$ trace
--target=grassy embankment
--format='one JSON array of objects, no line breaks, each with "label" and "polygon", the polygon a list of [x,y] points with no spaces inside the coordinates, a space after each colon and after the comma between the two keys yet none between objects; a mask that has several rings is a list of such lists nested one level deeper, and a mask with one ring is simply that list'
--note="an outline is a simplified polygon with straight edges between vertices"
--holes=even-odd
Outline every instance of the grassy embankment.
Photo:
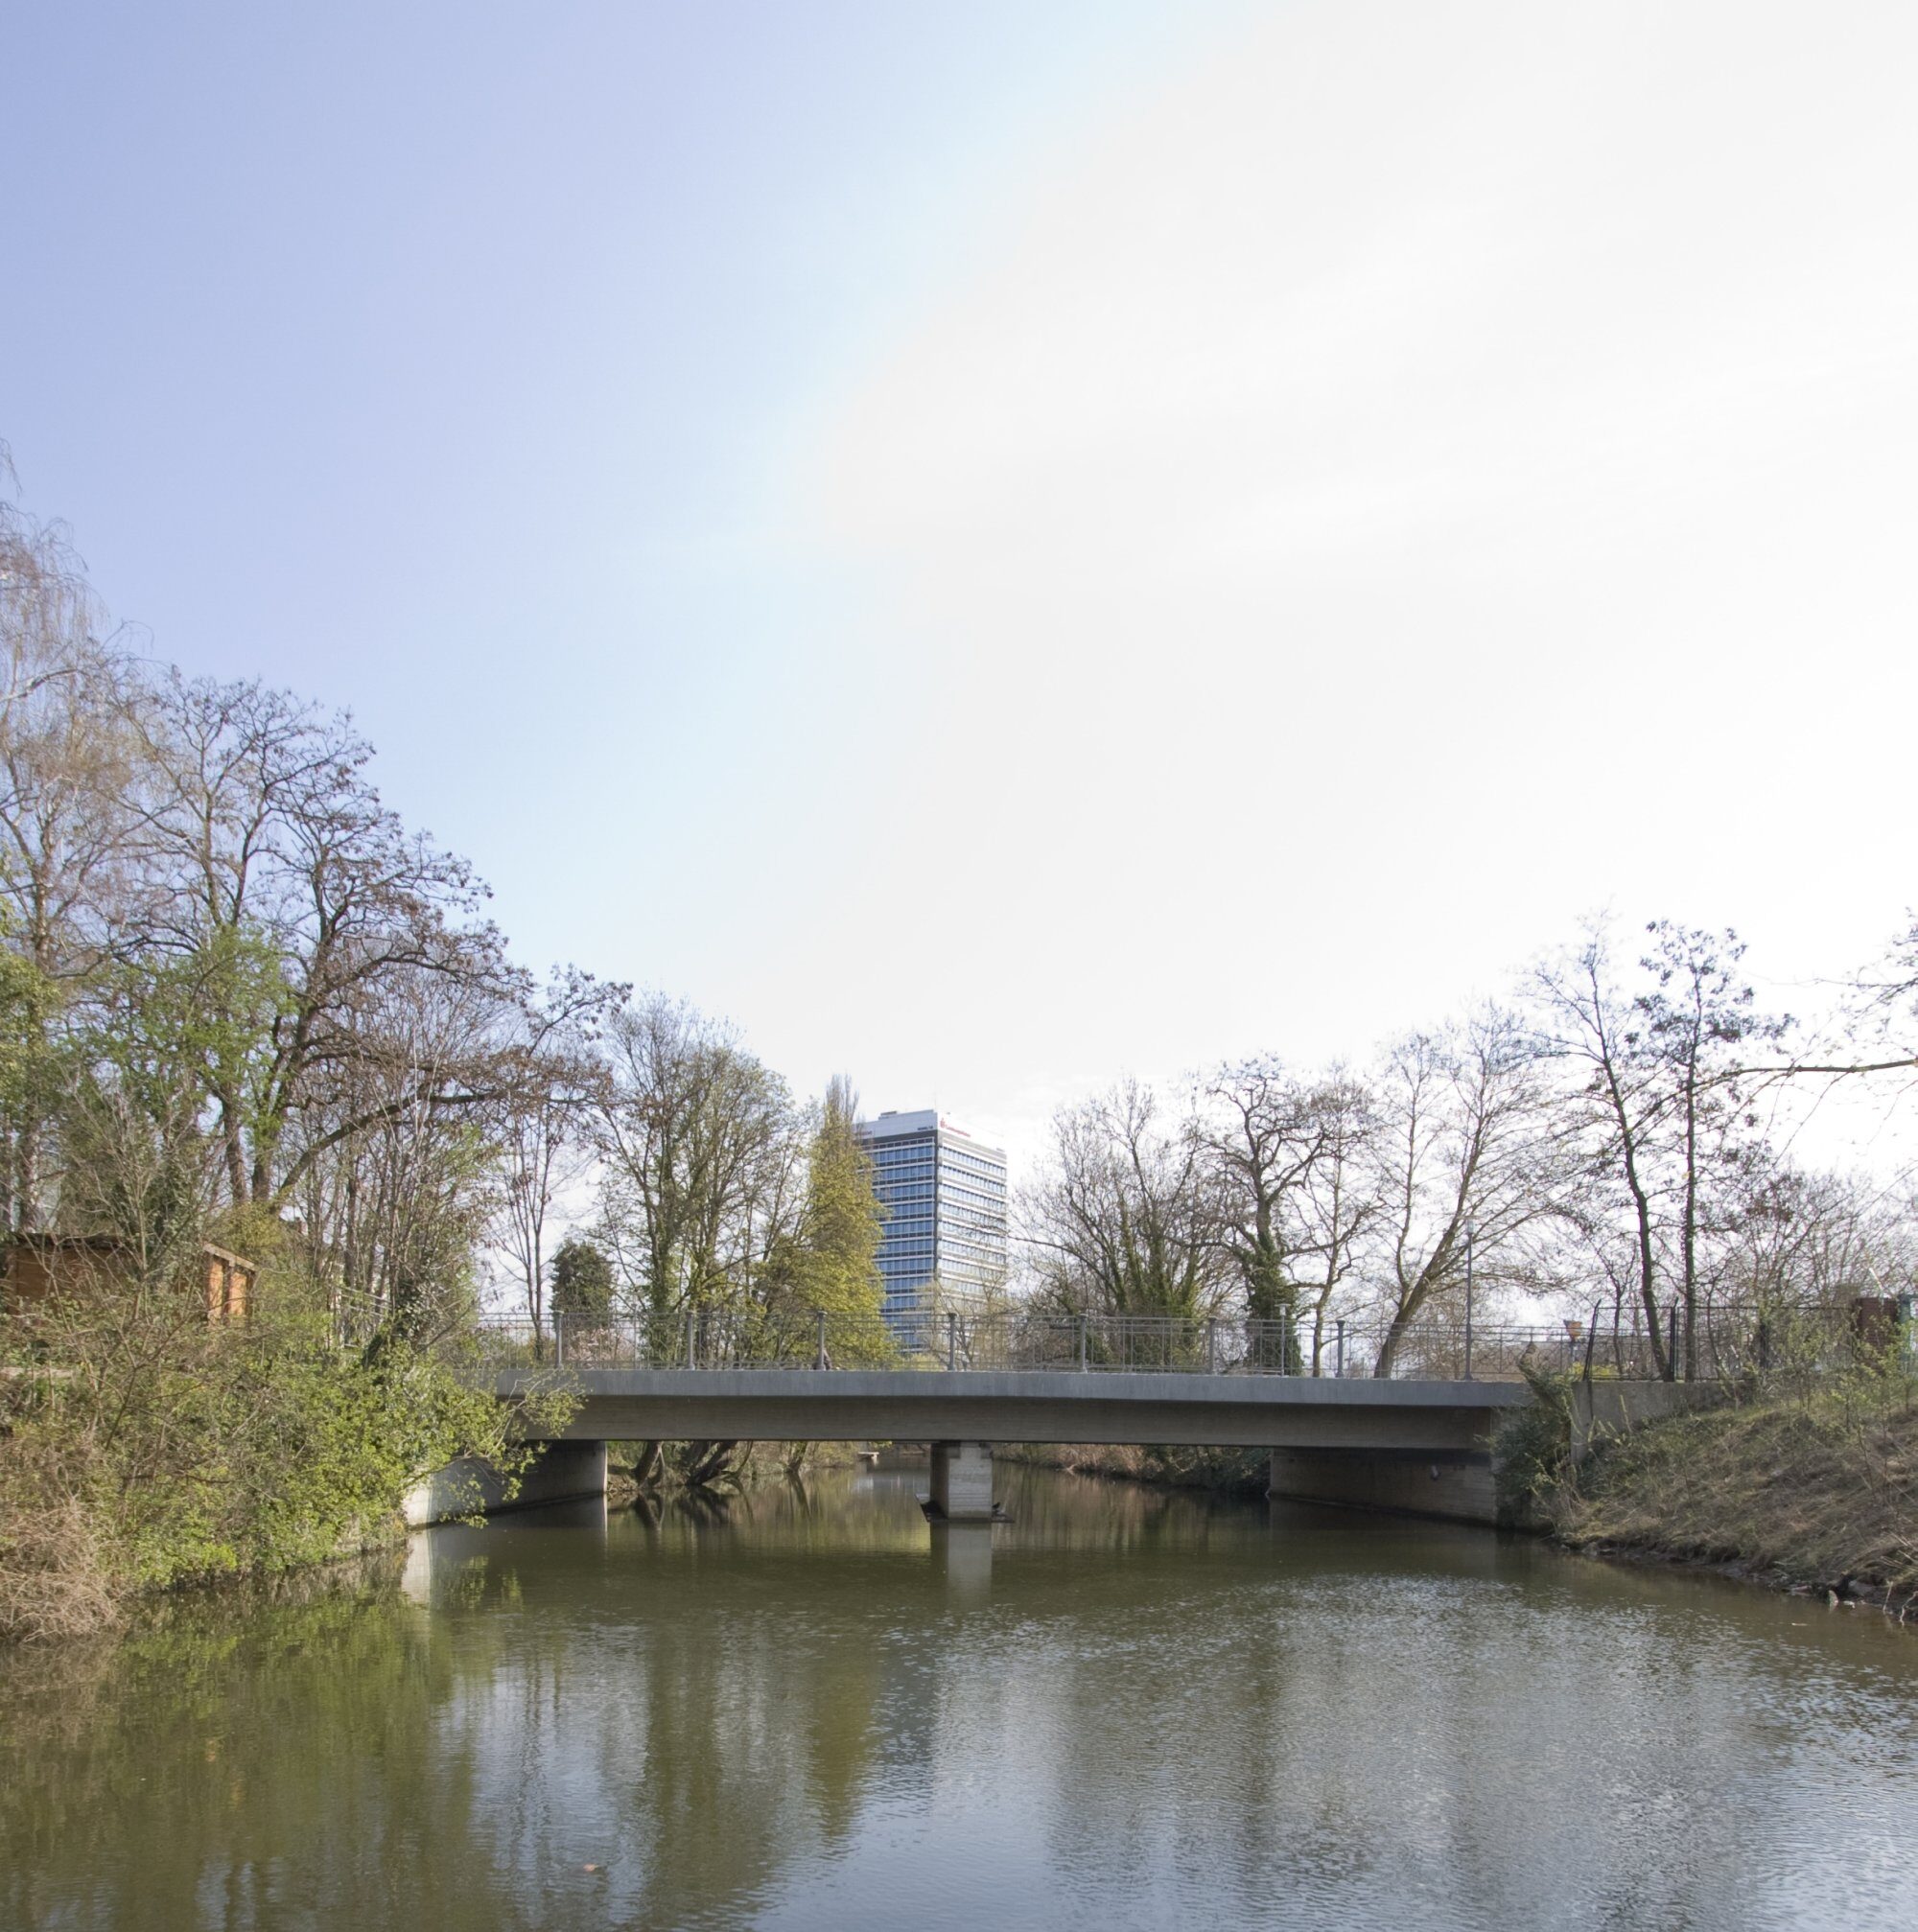
[{"label": "grassy embankment", "polygon": [[1539,1406],[1509,1423],[1501,1437],[1505,1481],[1514,1501],[1529,1504],[1569,1548],[1714,1565],[1785,1588],[1829,1591],[1918,1615],[1918,1384],[1910,1376],[1879,1371],[1744,1388],[1723,1405],[1602,1438],[1576,1466],[1570,1456],[1569,1385],[1544,1384]]},{"label": "grassy embankment", "polygon": [[[1570,1382],[1541,1377],[1538,1404],[1509,1421],[1501,1435],[1502,1483],[1517,1508],[1570,1548],[1714,1565],[1785,1588],[1833,1591],[1842,1597],[1882,1601],[1898,1614],[1918,1617],[1918,1379],[1882,1369],[1789,1378],[1744,1389],[1725,1404],[1600,1439],[1580,1464],[1571,1461]],[[1086,1445],[1001,1446],[999,1455],[1083,1473],[1159,1485],[1258,1494],[1267,1486],[1268,1461],[1262,1451]]]}]

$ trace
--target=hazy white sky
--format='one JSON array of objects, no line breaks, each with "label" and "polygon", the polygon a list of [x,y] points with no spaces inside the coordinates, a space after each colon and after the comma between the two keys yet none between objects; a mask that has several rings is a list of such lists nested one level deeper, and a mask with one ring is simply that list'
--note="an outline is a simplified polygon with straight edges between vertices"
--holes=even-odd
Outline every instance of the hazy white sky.
[{"label": "hazy white sky", "polygon": [[1918,11],[1893,4],[1298,4],[655,8],[339,10],[293,23],[252,11],[41,10],[0,47],[0,140],[15,193],[0,333],[0,418],[35,509],[67,515],[110,601],[191,668],[261,671],[357,710],[396,803],[480,865],[524,952],[672,989],[729,1015],[803,1087],[847,1068],[873,1107],[937,1103],[1023,1149],[1052,1103],[1126,1070],[1161,1074],[1251,1049],[1351,1054],[1483,991],[1597,905],[1742,927],[1784,1004],[1875,950],[1912,897],[1913,529],[1918,526]]}]

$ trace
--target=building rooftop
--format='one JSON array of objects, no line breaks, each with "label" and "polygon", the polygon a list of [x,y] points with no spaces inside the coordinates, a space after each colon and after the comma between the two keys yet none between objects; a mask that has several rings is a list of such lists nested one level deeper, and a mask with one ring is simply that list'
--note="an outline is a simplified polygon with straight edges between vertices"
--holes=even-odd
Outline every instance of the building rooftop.
[{"label": "building rooftop", "polygon": [[[909,1111],[883,1110],[877,1118],[855,1122],[855,1131],[864,1138],[874,1140],[926,1132],[936,1129],[948,1135],[971,1141],[977,1141],[971,1130],[935,1109],[921,1109]],[[979,1144],[980,1152],[1003,1156],[1003,1151]]]}]

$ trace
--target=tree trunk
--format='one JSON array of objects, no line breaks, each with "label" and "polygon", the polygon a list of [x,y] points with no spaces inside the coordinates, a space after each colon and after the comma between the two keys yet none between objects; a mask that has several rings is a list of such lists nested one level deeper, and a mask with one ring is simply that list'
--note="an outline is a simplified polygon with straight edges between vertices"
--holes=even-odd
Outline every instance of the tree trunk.
[{"label": "tree trunk", "polygon": [[705,1487],[723,1472],[737,1445],[737,1441],[729,1440],[713,1443],[689,1443],[689,1472],[685,1479],[689,1487]]}]

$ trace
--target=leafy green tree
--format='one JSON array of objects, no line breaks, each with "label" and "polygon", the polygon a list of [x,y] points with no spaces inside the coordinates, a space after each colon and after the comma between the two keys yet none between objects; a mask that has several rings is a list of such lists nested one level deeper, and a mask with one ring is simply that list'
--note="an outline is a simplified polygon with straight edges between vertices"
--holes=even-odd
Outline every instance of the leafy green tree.
[{"label": "leafy green tree", "polygon": [[220,1187],[219,1142],[207,1129],[208,1095],[220,1069],[244,1065],[270,1030],[280,1000],[273,953],[241,929],[226,929],[187,954],[155,952],[96,974],[82,1024],[69,1030],[64,1095],[55,1114],[65,1157],[58,1220],[70,1233],[117,1233],[160,1269],[169,1255],[175,1266],[199,1236]]},{"label": "leafy green tree", "polygon": [[801,1294],[809,1307],[832,1315],[866,1316],[877,1322],[880,1314],[882,1284],[877,1263],[884,1217],[873,1185],[873,1165],[855,1132],[856,1099],[844,1077],[834,1077],[828,1086],[808,1152],[807,1190],[796,1276]]},{"label": "leafy green tree", "polygon": [[615,1279],[610,1259],[597,1246],[576,1237],[570,1237],[556,1251],[550,1266],[551,1308],[555,1315],[603,1320],[611,1312]]}]

